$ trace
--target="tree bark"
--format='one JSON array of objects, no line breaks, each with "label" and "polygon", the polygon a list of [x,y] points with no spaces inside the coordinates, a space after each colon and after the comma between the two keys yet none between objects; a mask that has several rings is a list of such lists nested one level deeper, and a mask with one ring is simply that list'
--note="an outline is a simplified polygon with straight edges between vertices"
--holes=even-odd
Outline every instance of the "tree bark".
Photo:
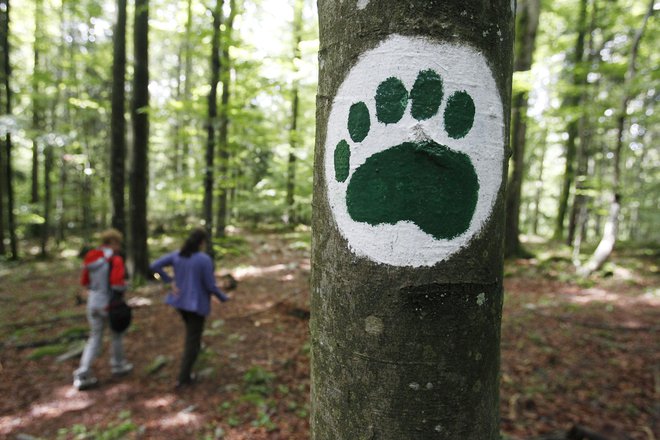
[{"label": "tree bark", "polygon": [[130,245],[131,249],[130,256],[132,263],[132,275],[138,279],[148,277],[149,265],[147,243],[148,229],[147,218],[148,164],[149,120],[149,91],[148,34],[149,0],[136,0],[135,7],[134,42],[135,65],[134,70],[134,84],[132,110],[133,132],[133,144],[130,177]]},{"label": "tree bark", "polygon": [[[581,265],[580,256],[582,244],[585,240],[589,215],[589,202],[591,197],[587,194],[590,189],[589,176],[593,174],[593,169],[590,173],[589,165],[592,152],[593,125],[589,112],[585,110],[581,116],[579,131],[580,135],[577,164],[577,176],[575,186],[575,196],[571,210],[567,238],[567,244],[573,248],[573,261],[575,268]],[[599,30],[598,22],[599,10],[597,0],[592,0],[588,50],[590,64],[597,64],[600,54],[600,50],[595,44],[596,34]],[[590,91],[584,91],[585,102],[589,102],[594,94],[595,85],[589,85]]]},{"label": "tree bark", "polygon": [[[211,88],[209,92],[208,99],[207,135],[206,156],[206,166],[204,182],[204,212],[205,226],[209,241],[213,235],[213,211],[214,165],[216,141],[216,133],[218,120],[217,99],[217,89],[219,80],[220,68],[220,31],[222,16],[223,0],[216,0],[215,10],[212,11],[213,21],[213,31],[210,62],[211,72],[210,84]],[[213,244],[208,242],[207,251],[210,255],[214,256]]]},{"label": "tree bark", "polygon": [[[561,192],[559,197],[558,208],[554,233],[554,240],[562,240],[564,236],[564,226],[566,214],[568,211],[568,203],[575,177],[575,160],[577,152],[577,147],[576,142],[578,135],[578,131],[579,117],[570,116],[567,128],[568,137],[565,150],[565,168]],[[578,33],[572,63],[572,84],[574,88],[564,102],[563,108],[572,109],[576,108],[582,100],[582,95],[586,81],[586,76],[581,65],[584,57],[584,45],[587,28],[587,0],[580,0],[580,10],[578,18]]]},{"label": "tree bark", "polygon": [[125,81],[126,59],[126,24],[127,20],[126,9],[126,0],[117,0],[117,21],[115,26],[114,35],[112,77],[111,125],[110,174],[110,189],[112,205],[112,217],[111,221],[112,227],[125,234],[126,230],[125,195],[126,130],[125,109]]},{"label": "tree bark", "polygon": [[[503,262],[505,151],[508,140],[515,3],[502,0],[469,2],[429,0],[400,1],[396,0],[345,2],[319,0],[320,40],[313,212],[311,319],[312,373],[311,439],[448,439],[494,440],[499,438],[498,381]],[[465,222],[452,231],[442,229],[449,217],[469,205]],[[454,183],[465,190],[445,204]],[[479,189],[473,185],[472,168],[479,177]],[[412,187],[396,184],[409,181],[425,183]],[[452,172],[440,185],[434,178]],[[478,156],[488,161],[488,165],[475,161]],[[467,201],[476,193],[476,206]],[[454,104],[464,102],[463,113]],[[387,211],[393,205],[401,210]]]},{"label": "tree bark", "polygon": [[225,21],[225,27],[222,39],[221,70],[220,74],[222,81],[222,86],[221,103],[219,121],[219,160],[220,164],[219,171],[219,178],[218,207],[216,231],[216,237],[221,238],[225,236],[228,217],[228,193],[230,177],[229,165],[230,155],[230,150],[228,142],[228,132],[230,120],[229,116],[229,112],[231,89],[231,61],[229,51],[232,39],[233,24],[236,14],[236,7],[235,0],[229,0],[229,13]]},{"label": "tree bark", "polygon": [[41,253],[42,257],[46,257],[48,252],[47,247],[51,229],[51,213],[52,189],[51,174],[53,163],[53,146],[49,144],[45,146],[44,157],[44,188],[43,211],[44,222],[41,232]]},{"label": "tree bark", "polygon": [[304,4],[304,0],[295,0],[294,5],[293,30],[293,57],[292,61],[293,67],[293,75],[291,110],[291,120],[289,132],[289,154],[287,168],[286,198],[287,220],[288,224],[295,224],[297,221],[295,213],[295,187],[298,137],[299,89],[298,70],[297,66],[301,58],[300,45],[302,38],[303,10]]},{"label": "tree bark", "polygon": [[[5,55],[9,53],[8,46],[8,9],[0,9],[0,44],[3,49],[3,55],[0,59],[0,81],[2,88],[0,95],[0,108],[4,114],[6,110],[7,105],[6,102],[7,96],[5,92],[6,88],[6,59]],[[5,244],[6,227],[5,226],[5,202],[7,190],[6,185],[6,179],[0,176],[0,256],[4,256],[7,252]],[[0,136],[0,170],[4,175],[7,169],[5,162],[7,156],[6,147],[7,149],[5,136]],[[5,0],[0,0],[0,6],[7,8],[7,4]]]},{"label": "tree bark", "polygon": [[[13,171],[12,164],[12,140],[9,130],[5,136],[4,147],[4,151],[5,155],[4,160],[5,187],[7,200],[6,204],[7,222],[7,226],[10,242],[10,250],[11,254],[10,259],[14,260],[18,260],[18,245],[17,240],[14,207]],[[7,115],[12,115],[12,96],[10,84],[11,72],[9,34],[10,8],[9,0],[0,0],[0,24],[2,39],[1,43],[4,53],[2,59],[3,63],[2,68],[2,77],[5,94],[4,107],[4,113]]]},{"label": "tree bark", "polygon": [[[4,256],[6,252],[6,247],[4,242],[6,233],[5,230],[5,191],[6,193],[5,184],[5,179],[0,178],[0,256]],[[0,138],[0,170],[4,171],[6,169],[5,162],[6,153],[5,152],[5,140]],[[1,106],[4,108],[4,105]]]},{"label": "tree bark", "polygon": [[[193,47],[191,38],[192,34],[192,22],[193,18],[192,7],[192,0],[188,0],[187,5],[187,18],[185,30],[184,74],[183,93],[184,103],[187,109],[191,98],[192,70],[192,63],[193,59],[192,55]],[[182,155],[180,163],[180,172],[182,176],[189,177],[188,159],[190,151],[189,142],[190,144],[190,137],[187,133],[183,135],[181,150]],[[185,111],[182,124],[186,128],[190,123],[190,117]]]},{"label": "tree bark", "polygon": [[[519,224],[522,186],[524,175],[524,162],[526,142],[528,98],[528,91],[518,91],[512,99],[512,129],[511,144],[512,158],[511,162],[512,168],[507,186],[505,240],[505,257],[523,256],[527,254],[522,247],[519,236],[520,232]],[[518,3],[517,18],[517,27],[519,31],[517,35],[514,71],[527,71],[531,69],[541,8],[540,0],[527,0]]]},{"label": "tree bark", "polygon": [[31,191],[31,203],[37,203],[39,200],[39,151],[37,138],[40,134],[42,129],[43,113],[43,109],[41,93],[41,82],[40,78],[41,72],[41,61],[42,16],[43,0],[35,0],[35,11],[34,21],[35,25],[33,59],[34,62],[32,80],[32,125],[35,132],[32,147],[32,168]]},{"label": "tree bark", "polygon": [[654,0],[650,0],[647,10],[642,22],[633,39],[628,67],[626,74],[623,94],[617,117],[617,135],[613,161],[613,196],[602,238],[593,255],[587,263],[577,271],[581,276],[586,277],[602,267],[613,251],[617,238],[622,199],[621,176],[621,158],[623,147],[624,130],[628,105],[634,96],[631,87],[637,70],[636,63],[640,43],[647,24],[654,11]]},{"label": "tree bark", "polygon": [[534,207],[532,223],[532,233],[537,236],[538,230],[540,215],[540,208],[542,195],[543,185],[542,186],[545,164],[545,160],[547,141],[546,143],[547,136],[547,132],[544,130],[541,137],[542,141],[542,145],[540,147],[541,151],[541,155],[539,159],[539,168],[534,198]]}]

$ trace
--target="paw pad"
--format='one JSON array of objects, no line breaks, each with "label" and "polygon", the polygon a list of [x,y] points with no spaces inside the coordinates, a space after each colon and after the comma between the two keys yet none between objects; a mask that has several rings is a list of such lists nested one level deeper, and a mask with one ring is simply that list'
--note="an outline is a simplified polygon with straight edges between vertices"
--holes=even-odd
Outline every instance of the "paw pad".
[{"label": "paw pad", "polygon": [[[412,222],[423,231],[437,239],[450,239],[464,232],[469,226],[476,204],[479,185],[475,171],[468,156],[463,153],[454,151],[431,140],[424,140],[391,146],[371,156],[354,172],[347,189],[346,200],[349,214],[354,221],[364,222],[374,226],[380,224],[395,224],[402,221]],[[375,91],[376,121],[387,125],[397,123],[402,119],[410,101],[411,116],[418,121],[431,119],[438,113],[443,99],[443,84],[441,76],[433,69],[420,71],[409,94],[402,81],[395,77],[390,77],[380,83]],[[468,134],[473,124],[475,108],[471,96],[462,90],[451,95],[444,111],[444,125],[448,135],[455,139],[463,138]],[[353,142],[360,143],[368,136],[371,126],[368,106],[361,101],[351,105],[347,123],[348,134]],[[350,174],[351,148],[347,141],[342,139],[335,148],[335,177],[338,182],[345,182]]]},{"label": "paw pad", "polygon": [[339,228],[353,250],[377,261],[398,265],[430,265],[445,258],[465,245],[481,228],[489,215],[501,182],[504,147],[501,101],[491,72],[483,56],[464,46],[433,43],[422,39],[394,36],[363,56],[349,74],[337,93],[328,122],[325,162],[328,199]]}]

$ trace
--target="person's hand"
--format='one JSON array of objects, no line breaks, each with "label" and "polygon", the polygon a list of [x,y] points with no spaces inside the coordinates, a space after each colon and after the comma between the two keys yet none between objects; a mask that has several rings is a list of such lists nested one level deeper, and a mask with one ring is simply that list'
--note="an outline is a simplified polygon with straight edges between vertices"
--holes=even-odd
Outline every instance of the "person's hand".
[{"label": "person's hand", "polygon": [[178,296],[179,296],[180,292],[179,288],[178,287],[175,282],[172,282],[170,288],[171,286],[171,291],[173,295]]}]

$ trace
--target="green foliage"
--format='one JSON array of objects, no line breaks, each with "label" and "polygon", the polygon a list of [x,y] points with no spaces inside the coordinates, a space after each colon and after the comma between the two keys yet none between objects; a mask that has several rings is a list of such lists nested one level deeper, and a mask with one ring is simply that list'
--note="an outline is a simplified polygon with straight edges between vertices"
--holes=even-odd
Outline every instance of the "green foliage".
[{"label": "green foliage", "polygon": [[134,438],[131,434],[137,435],[141,428],[131,421],[131,413],[128,411],[123,411],[119,413],[116,421],[106,426],[94,426],[90,427],[80,424],[76,424],[68,428],[62,428],[57,431],[57,440],[86,440],[90,439],[99,440],[117,440],[129,438]]},{"label": "green foliage", "polygon": [[31,360],[36,360],[40,359],[44,357],[51,357],[59,355],[63,353],[67,350],[68,346],[67,344],[54,344],[37,348],[30,353],[27,358]]},{"label": "green foliage", "polygon": [[243,379],[246,392],[250,394],[257,394],[263,396],[268,396],[272,391],[272,383],[275,378],[275,374],[266,370],[259,366],[253,366],[244,374]]},{"label": "green foliage", "polygon": [[215,255],[219,258],[246,255],[249,251],[249,246],[244,237],[236,236],[227,236],[220,238],[213,239]]},{"label": "green foliage", "polygon": [[[236,427],[251,419],[250,424],[255,427],[262,427],[269,431],[276,429],[278,425],[272,420],[277,408],[277,402],[273,395],[277,392],[279,396],[285,396],[289,394],[288,387],[282,385],[274,386],[276,375],[260,366],[255,365],[248,369],[243,377],[242,394],[235,402],[224,402],[218,407],[218,411],[226,414],[226,420],[229,426]],[[251,407],[252,411],[246,411],[245,405]]]},{"label": "green foliage", "polygon": [[152,375],[162,370],[162,368],[172,361],[172,359],[170,356],[162,355],[157,355],[150,364],[146,366],[144,370],[147,374]]}]

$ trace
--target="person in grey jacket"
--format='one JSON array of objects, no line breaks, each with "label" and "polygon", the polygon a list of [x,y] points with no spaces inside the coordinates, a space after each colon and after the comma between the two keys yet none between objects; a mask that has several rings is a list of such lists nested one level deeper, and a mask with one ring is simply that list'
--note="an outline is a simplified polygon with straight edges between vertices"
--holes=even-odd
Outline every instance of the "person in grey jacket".
[{"label": "person in grey jacket", "polygon": [[[91,250],[85,254],[81,279],[81,284],[86,288],[88,296],[87,303],[87,317],[90,327],[90,335],[82,355],[79,368],[74,371],[74,386],[79,390],[88,389],[96,385],[98,381],[92,372],[92,363],[99,354],[102,346],[102,340],[104,329],[108,322],[108,306],[112,291],[126,291],[124,262],[119,252],[123,239],[122,234],[115,229],[108,229],[101,234],[101,246]],[[123,346],[123,334],[111,330],[112,343],[111,348],[111,370],[114,375],[120,375],[127,374],[133,369],[133,365],[125,360]]]}]

